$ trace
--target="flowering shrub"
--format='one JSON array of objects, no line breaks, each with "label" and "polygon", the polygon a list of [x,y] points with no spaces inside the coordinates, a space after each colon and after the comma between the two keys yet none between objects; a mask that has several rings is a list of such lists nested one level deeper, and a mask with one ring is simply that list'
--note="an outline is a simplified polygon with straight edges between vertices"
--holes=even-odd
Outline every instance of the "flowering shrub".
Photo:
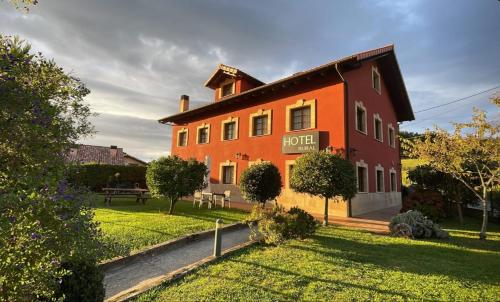
[{"label": "flowering shrub", "polygon": [[92,197],[87,192],[73,188],[64,181],[68,169],[64,164],[63,155],[79,139],[93,132],[88,118],[92,115],[83,98],[90,92],[80,80],[67,74],[51,60],[47,60],[40,54],[31,54],[29,45],[17,39],[0,35],[0,301],[22,301],[53,300],[63,278],[72,272],[62,263],[77,263],[81,261],[95,265],[99,260],[113,254],[110,249],[114,247],[105,241],[97,225],[93,220],[93,212],[89,205]]}]

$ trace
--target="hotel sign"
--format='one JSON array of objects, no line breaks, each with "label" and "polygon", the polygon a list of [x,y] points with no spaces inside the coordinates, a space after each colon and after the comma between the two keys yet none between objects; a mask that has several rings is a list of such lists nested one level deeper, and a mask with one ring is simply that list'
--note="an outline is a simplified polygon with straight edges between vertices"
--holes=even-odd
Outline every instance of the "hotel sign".
[{"label": "hotel sign", "polygon": [[318,130],[313,132],[303,132],[291,134],[284,135],[282,138],[282,153],[286,154],[303,153],[314,151],[319,151],[319,134]]}]

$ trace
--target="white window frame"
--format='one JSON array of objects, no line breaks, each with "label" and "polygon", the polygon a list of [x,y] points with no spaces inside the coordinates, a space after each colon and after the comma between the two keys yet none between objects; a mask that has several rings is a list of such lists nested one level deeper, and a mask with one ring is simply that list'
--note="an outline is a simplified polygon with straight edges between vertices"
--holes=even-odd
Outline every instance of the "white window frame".
[{"label": "white window frame", "polygon": [[[376,193],[384,193],[385,191],[385,175],[383,166],[381,164],[377,164],[377,166],[375,166],[375,189]],[[382,178],[381,189],[380,191],[378,190],[379,184],[378,186],[378,181],[377,172],[380,171],[382,172]]]},{"label": "white window frame", "polygon": [[[189,136],[189,132],[187,128],[183,128],[177,131],[177,147],[187,147],[188,145]],[[186,145],[180,145],[180,137],[181,133],[185,133],[186,135]]]},{"label": "white window frame", "polygon": [[[389,123],[388,126],[388,134],[387,139],[388,137],[388,143],[390,147],[395,148],[396,134],[395,129],[392,124],[393,123]],[[392,130],[393,134],[392,137],[392,141],[391,138],[390,131]]]},{"label": "white window frame", "polygon": [[[228,141],[237,140],[239,137],[239,118],[237,117],[231,117],[231,116],[226,119],[222,121],[221,122],[221,141]],[[235,125],[234,132],[234,137],[231,139],[225,139],[225,125],[229,123],[233,123],[234,121]]]},{"label": "white window frame", "polygon": [[[381,94],[381,77],[380,72],[379,72],[377,67],[373,66],[372,67],[372,88],[379,94]],[[374,75],[375,73],[378,77],[378,90],[376,87],[375,82]]]},{"label": "white window frame", "polygon": [[[379,114],[377,113],[373,115],[373,122],[374,136],[375,140],[380,141],[378,142],[383,142],[383,136],[384,138],[383,131],[383,121]],[[380,121],[380,135],[381,135],[380,139],[377,138],[377,134],[376,127],[377,129],[376,122],[377,120]]]},{"label": "white window frame", "polygon": [[[390,189],[389,187],[390,192],[397,192],[398,187],[397,174],[396,170],[392,167],[391,168],[389,171],[390,181]],[[392,174],[395,174],[394,179],[396,183],[394,185],[394,190],[392,190],[393,185],[392,178]]]},{"label": "white window frame", "polygon": [[[356,168],[357,188],[357,193],[361,193],[365,194],[369,192],[369,179],[368,164],[364,162],[364,161],[362,158],[361,160],[356,162]],[[359,174],[358,176],[359,171],[358,167],[361,167],[365,169],[365,181],[364,188],[365,186],[365,191],[358,191],[359,189]]]},{"label": "white window frame", "polygon": [[[227,80],[221,83],[219,90],[219,99],[221,99],[225,97],[227,97],[231,95],[235,94],[235,80],[233,79],[227,79]],[[224,96],[222,95],[223,91],[223,87],[231,84],[232,86],[231,93],[227,95]]]},{"label": "white window frame", "polygon": [[[366,108],[363,103],[364,102],[359,101],[355,101],[355,129],[359,132],[363,134],[367,135],[367,127],[368,129],[367,122],[367,112]],[[358,108],[362,109],[364,112],[364,124],[365,128],[364,131],[358,129],[358,116],[357,114]]]},{"label": "white window frame", "polygon": [[[209,144],[210,142],[210,124],[204,123],[202,124],[196,128],[196,144],[198,145],[202,145]],[[202,129],[203,128],[207,128],[207,142],[203,143],[200,143],[199,141],[199,137],[200,129]]]}]

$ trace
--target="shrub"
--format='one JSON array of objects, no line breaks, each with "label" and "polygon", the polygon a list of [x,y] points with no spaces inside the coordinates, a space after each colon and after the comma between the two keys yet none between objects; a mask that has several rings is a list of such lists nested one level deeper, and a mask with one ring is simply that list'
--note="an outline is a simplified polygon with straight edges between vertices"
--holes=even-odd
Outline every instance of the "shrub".
[{"label": "shrub", "polygon": [[[103,187],[133,187],[135,183],[138,183],[141,188],[146,188],[146,180],[145,176],[147,167],[139,166],[129,166],[107,165],[91,164],[89,165],[83,165],[75,168],[70,175],[69,181],[77,185],[84,186],[95,192],[101,192]],[[119,172],[119,178],[114,176]]]},{"label": "shrub", "polygon": [[314,234],[318,225],[317,221],[316,221],[312,215],[302,209],[297,207],[293,207],[287,212],[291,217],[289,222],[288,231],[292,237],[297,237],[301,239],[308,237]]},{"label": "shrub", "polygon": [[99,301],[103,301],[105,295],[105,291],[103,283],[104,275],[100,268],[95,263],[87,262],[70,262],[63,264],[62,268],[69,270],[71,273],[63,278],[56,296],[60,298],[64,297],[64,301],[76,302],[83,301],[95,302]]},{"label": "shrub", "polygon": [[[448,238],[449,236],[447,232],[441,229],[439,225],[434,223],[420,212],[410,210],[409,212],[403,213],[398,214],[391,218],[389,226],[392,236],[400,236],[414,238],[429,238],[433,237],[438,238]],[[412,232],[408,232],[409,229]]]},{"label": "shrub", "polygon": [[420,212],[434,221],[438,221],[446,217],[445,204],[441,193],[435,191],[425,190],[423,191],[415,191],[409,194],[403,201],[401,212],[406,212],[410,210],[415,210]]},{"label": "shrub", "polygon": [[320,197],[325,200],[324,209],[324,217],[323,224],[328,225],[328,200],[339,196],[345,199],[354,197],[356,190],[356,177],[354,167],[350,161],[337,154],[333,154],[325,151],[307,153],[298,158],[296,161],[290,177],[290,186],[294,191]]},{"label": "shrub", "polygon": [[251,229],[251,239],[260,241],[266,244],[275,245],[280,245],[286,240],[298,238],[299,239],[303,239],[314,234],[318,224],[310,214],[298,208],[293,208],[286,212],[280,207],[276,207],[271,210],[266,210],[256,205],[247,219]]},{"label": "shrub", "polygon": [[195,191],[203,189],[206,185],[205,178],[207,174],[207,168],[204,164],[193,159],[184,160],[179,157],[175,156],[162,157],[151,162],[147,169],[146,176],[147,184],[153,197],[166,197],[170,202],[169,214],[172,214],[175,205],[179,198],[193,194]]},{"label": "shrub", "polygon": [[277,167],[269,162],[264,162],[255,164],[243,171],[240,180],[240,189],[243,196],[247,201],[258,202],[264,205],[266,202],[275,198],[280,194],[282,185],[281,176]]}]

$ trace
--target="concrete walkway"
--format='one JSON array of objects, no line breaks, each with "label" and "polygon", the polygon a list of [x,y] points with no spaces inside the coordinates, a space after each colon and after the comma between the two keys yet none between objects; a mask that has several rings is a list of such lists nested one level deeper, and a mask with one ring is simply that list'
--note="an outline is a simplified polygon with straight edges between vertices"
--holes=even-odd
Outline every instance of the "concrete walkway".
[{"label": "concrete walkway", "polygon": [[[134,286],[146,280],[152,279],[169,273],[186,266],[197,262],[213,254],[214,238],[212,236],[190,242],[178,247],[170,249],[158,254],[136,259],[128,263],[106,270],[104,281],[106,292],[106,299]],[[246,227],[241,229],[223,231],[222,236],[222,251],[226,250],[248,241],[249,229]]]}]

